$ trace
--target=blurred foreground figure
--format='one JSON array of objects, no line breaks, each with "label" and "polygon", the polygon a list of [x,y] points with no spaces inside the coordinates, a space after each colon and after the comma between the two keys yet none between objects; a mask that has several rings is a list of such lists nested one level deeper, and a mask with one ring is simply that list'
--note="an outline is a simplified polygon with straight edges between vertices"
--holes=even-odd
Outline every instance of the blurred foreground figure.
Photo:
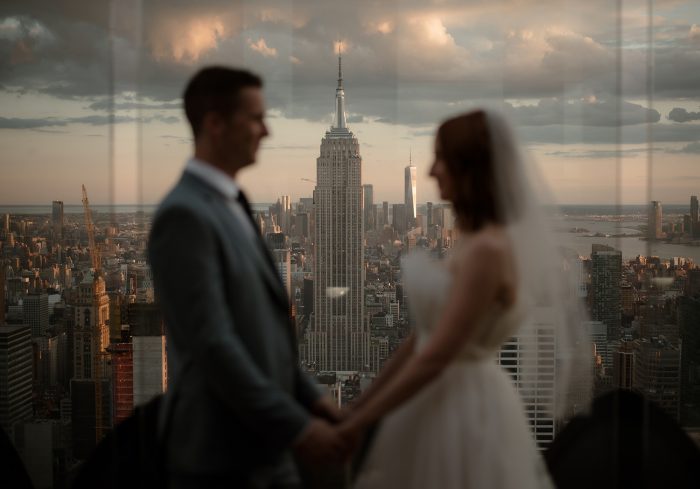
[{"label": "blurred foreground figure", "polygon": [[[439,128],[435,144],[435,159],[430,173],[437,181],[442,198],[452,203],[460,233],[459,242],[446,263],[434,262],[424,254],[411,255],[403,261],[403,280],[417,331],[399,350],[339,430],[350,443],[356,443],[366,429],[384,416],[355,485],[361,489],[424,488],[459,489],[470,488],[513,489],[554,487],[532,436],[523,404],[510,376],[495,361],[499,348],[509,338],[525,333],[535,338],[543,320],[554,326],[558,345],[568,354],[557,374],[557,390],[563,398],[548,407],[553,411],[564,411],[570,367],[576,358],[585,361],[589,345],[581,343],[581,355],[576,354],[577,340],[573,337],[584,316],[564,284],[554,239],[535,190],[507,124],[496,113],[477,111],[445,121]],[[536,344],[518,351],[520,361],[539,362]],[[535,384],[534,378],[519,380]],[[550,349],[548,363],[555,353]]]},{"label": "blurred foreground figure", "polygon": [[165,466],[171,487],[297,488],[302,484],[291,452],[314,463],[343,458],[346,446],[328,421],[339,418],[330,402],[321,397],[312,380],[306,377],[298,367],[296,342],[290,323],[286,292],[252,218],[250,204],[236,182],[237,171],[255,162],[261,139],[268,135],[260,78],[246,71],[217,67],[201,69],[190,81],[184,93],[185,111],[194,135],[194,155],[188,162],[180,180],[161,203],[154,219],[148,248],[157,299],[163,310],[167,331],[169,388],[159,413],[165,447]]},{"label": "blurred foreground figure", "polygon": [[619,390],[605,395],[595,400],[590,416],[581,416],[573,419],[562,431],[544,455],[558,489],[581,489],[594,487],[598,489],[647,488],[700,488],[700,450],[673,419],[652,403],[643,399],[640,395],[629,391]]}]

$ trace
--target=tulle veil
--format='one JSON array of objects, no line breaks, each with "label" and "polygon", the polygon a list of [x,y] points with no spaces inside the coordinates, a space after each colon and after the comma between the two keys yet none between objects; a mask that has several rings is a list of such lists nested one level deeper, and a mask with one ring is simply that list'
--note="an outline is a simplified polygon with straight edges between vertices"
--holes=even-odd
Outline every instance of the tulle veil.
[{"label": "tulle veil", "polygon": [[[587,412],[592,394],[593,364],[592,345],[585,328],[586,314],[584,305],[577,295],[580,263],[577,254],[568,252],[554,228],[556,206],[553,198],[537,168],[521,148],[507,119],[497,109],[484,109],[491,139],[491,153],[496,184],[495,192],[501,215],[505,217],[507,231],[511,239],[519,279],[518,296],[527,314],[516,336],[521,364],[534,366],[518,380],[519,390],[526,391],[530,388],[537,390],[543,377],[551,375],[551,350],[543,349],[542,338],[553,335],[555,345],[554,392],[535,393],[545,399],[544,406],[560,420]],[[545,401],[551,393],[551,402]]]}]

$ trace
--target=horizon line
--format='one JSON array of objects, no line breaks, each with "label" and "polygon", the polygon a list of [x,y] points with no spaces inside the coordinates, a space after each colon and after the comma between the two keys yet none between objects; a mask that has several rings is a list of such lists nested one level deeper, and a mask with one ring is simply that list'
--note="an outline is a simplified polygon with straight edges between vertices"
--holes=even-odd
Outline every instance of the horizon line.
[{"label": "horizon line", "polygon": [[[618,206],[636,206],[649,205],[652,201],[648,202],[625,203],[619,204],[613,202],[605,203],[570,203],[562,202],[553,204],[559,206]],[[117,203],[113,204],[107,203],[97,203],[91,202],[89,206],[110,207],[123,207],[128,206],[132,207],[145,206],[158,206],[161,202],[153,203]],[[53,201],[49,203],[0,203],[0,207],[52,207]],[[676,202],[658,201],[663,205],[689,205],[689,202]],[[449,202],[439,201],[425,201],[415,203],[418,205],[424,205],[428,203],[437,204],[449,204]],[[276,201],[251,201],[251,204],[270,204],[274,205]],[[63,202],[63,206],[68,206],[83,207],[82,202],[74,203],[69,203]],[[402,202],[385,201],[390,204],[401,204]],[[373,205],[381,205],[384,201],[378,200]],[[302,197],[305,198],[313,198],[311,197]]]}]

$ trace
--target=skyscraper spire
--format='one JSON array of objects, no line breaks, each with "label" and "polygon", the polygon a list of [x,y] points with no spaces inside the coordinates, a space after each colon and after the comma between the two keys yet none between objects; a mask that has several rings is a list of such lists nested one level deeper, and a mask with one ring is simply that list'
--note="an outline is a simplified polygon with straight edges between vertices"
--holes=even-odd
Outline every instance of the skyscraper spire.
[{"label": "skyscraper spire", "polygon": [[338,85],[336,89],[336,105],[335,124],[334,129],[347,129],[346,120],[346,116],[344,106],[344,92],[342,82],[342,68],[341,43],[339,40],[338,45]]},{"label": "skyscraper spire", "polygon": [[338,88],[342,89],[342,55],[341,44],[339,40],[338,45]]}]

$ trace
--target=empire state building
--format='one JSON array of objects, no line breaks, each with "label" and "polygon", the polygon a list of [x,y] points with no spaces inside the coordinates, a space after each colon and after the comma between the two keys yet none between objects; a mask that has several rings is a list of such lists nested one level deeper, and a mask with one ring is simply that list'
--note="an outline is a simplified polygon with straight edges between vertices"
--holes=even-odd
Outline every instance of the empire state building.
[{"label": "empire state building", "polygon": [[363,194],[361,174],[361,160],[358,140],[346,125],[346,120],[341,58],[339,54],[334,124],[322,139],[317,164],[317,184],[313,194],[316,220],[314,266],[314,317],[308,337],[308,360],[324,371],[361,371],[369,361],[369,330],[364,321],[363,214]]}]

